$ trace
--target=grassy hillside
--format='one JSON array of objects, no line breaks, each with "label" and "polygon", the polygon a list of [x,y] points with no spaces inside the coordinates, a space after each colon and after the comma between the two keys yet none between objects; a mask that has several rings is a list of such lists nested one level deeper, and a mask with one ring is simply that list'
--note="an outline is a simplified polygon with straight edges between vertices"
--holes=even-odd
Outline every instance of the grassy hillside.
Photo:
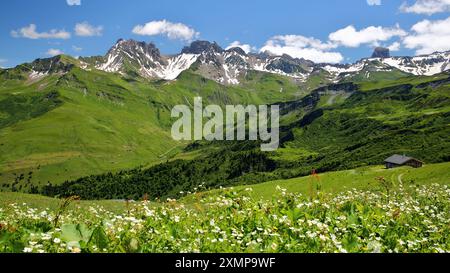
[{"label": "grassy hillside", "polygon": [[[430,81],[426,77],[422,83],[403,84],[368,90],[357,91],[340,103],[335,104],[317,109],[306,115],[297,123],[293,123],[291,127],[292,135],[291,140],[284,143],[285,148],[279,150],[276,155],[290,161],[291,170],[294,174],[296,168],[299,173],[309,170],[304,167],[310,168],[314,167],[320,171],[349,169],[370,164],[375,165],[380,163],[386,158],[394,153],[411,155],[429,163],[436,162],[449,161],[450,145],[448,136],[450,132],[450,96],[448,79],[443,82],[436,80]],[[298,151],[292,155],[291,151]]]},{"label": "grassy hillside", "polygon": [[417,186],[435,184],[450,185],[450,163],[434,164],[426,165],[422,168],[415,169],[410,167],[404,167],[393,169],[387,169],[383,166],[376,166],[364,167],[352,170],[325,173],[320,174],[316,177],[310,176],[284,180],[279,180],[255,185],[235,187],[235,190],[239,191],[248,188],[252,189],[251,196],[256,199],[260,198],[270,200],[278,187],[284,188],[291,193],[300,193],[307,196],[316,194],[318,191],[328,193],[334,194],[354,189],[367,191],[372,191],[376,190],[383,191],[383,187],[378,179],[382,177],[393,187],[399,186],[400,182],[406,185]]},{"label": "grassy hillside", "polygon": [[283,115],[281,133],[281,147],[274,153],[261,153],[257,142],[196,142],[184,150],[185,157],[181,157],[177,160],[149,168],[139,168],[128,171],[85,177],[54,186],[45,187],[43,193],[53,196],[58,195],[63,196],[78,195],[85,199],[123,198],[140,199],[145,192],[152,198],[180,197],[180,192],[192,192],[200,183],[212,188],[241,185],[249,185],[274,180],[308,176],[313,168],[321,173],[382,164],[384,159],[394,154],[407,154],[428,163],[449,162],[450,149],[450,98],[448,78],[434,79],[424,77],[421,82],[393,85],[388,84],[384,87],[370,90],[365,90],[354,84],[340,84],[318,89],[300,100],[282,103],[281,107]]},{"label": "grassy hillside", "polygon": [[[14,192],[0,192],[0,207],[5,208],[14,204],[21,205],[25,204],[33,208],[38,209],[47,209],[51,211],[57,211],[63,202],[61,199],[51,198],[39,195]],[[122,213],[127,210],[127,207],[130,207],[134,204],[130,203],[127,204],[125,200],[113,200],[91,201],[87,201],[79,200],[71,203],[67,209],[70,210],[84,210],[90,207],[101,207],[106,210],[113,212]]]},{"label": "grassy hillside", "polygon": [[[275,196],[278,188],[286,189],[290,193],[297,193],[309,196],[314,195],[319,192],[330,194],[337,194],[354,189],[368,191],[383,191],[384,187],[377,178],[383,177],[389,184],[393,188],[398,187],[401,181],[406,186],[419,186],[435,184],[450,185],[450,163],[440,163],[438,164],[428,164],[421,168],[402,167],[393,169],[387,169],[383,166],[374,166],[342,171],[322,173],[318,173],[318,177],[308,176],[283,180],[278,180],[250,185],[233,187],[232,190],[238,192],[247,192],[251,198],[256,201],[261,199],[270,200]],[[7,192],[0,192],[0,205],[5,206],[12,204],[20,204],[25,203],[31,207],[42,209],[48,208],[55,211],[61,203],[60,199],[30,194]],[[79,209],[77,207],[100,206],[110,211],[115,211],[120,212],[127,210],[128,206],[124,200],[102,200],[98,201],[90,200],[84,201],[82,200],[73,202],[68,209]],[[216,189],[208,190],[206,186],[196,188],[198,192],[190,194],[185,192],[178,201],[189,206],[198,202],[198,198],[213,198],[231,189],[226,188],[222,190]],[[155,206],[159,203],[153,203]]]},{"label": "grassy hillside", "polygon": [[[362,169],[321,175],[321,187],[313,186],[314,192],[307,190],[310,184],[307,178],[287,181],[276,181],[250,187],[200,193],[190,195],[179,201],[170,200],[156,204],[146,201],[130,204],[123,202],[93,202],[67,201],[68,207],[55,205],[56,200],[20,194],[0,193],[0,204],[9,204],[0,208],[0,252],[21,253],[193,253],[201,252],[208,253],[305,253],[333,252],[406,253],[436,253],[449,251],[449,215],[450,209],[449,182],[449,163],[415,169],[402,168],[388,171],[378,168]],[[388,184],[389,177],[383,182],[384,186],[371,183],[379,174],[392,177],[393,184]]]},{"label": "grassy hillside", "polygon": [[[62,56],[53,60],[62,71],[57,70],[51,75],[30,75],[30,65],[22,65],[17,68],[3,71],[0,76],[0,190],[30,191],[32,187],[39,187],[49,182],[58,183],[88,175],[137,167],[141,165],[146,166],[165,161],[180,152],[186,144],[173,141],[170,135],[171,124],[170,113],[173,106],[180,104],[192,104],[194,96],[202,96],[205,104],[212,103],[221,105],[230,104],[268,103],[292,99],[300,92],[297,85],[280,76],[271,76],[266,82],[270,88],[258,91],[254,83],[248,83],[247,88],[237,87],[226,87],[187,71],[182,74],[177,81],[170,82],[162,81],[154,82],[139,78],[129,78],[94,70],[88,71],[79,68],[76,60],[66,56]],[[33,65],[45,67],[47,60],[39,60]],[[286,93],[273,92],[273,89],[286,88]]]},{"label": "grassy hillside", "polygon": [[[4,183],[19,182],[14,186],[19,190],[29,184],[42,185],[50,181],[62,181],[68,178],[75,178],[90,173],[100,173],[111,169],[115,170],[148,163],[157,160],[159,155],[173,148],[176,144],[171,142],[170,135],[158,124],[157,113],[150,107],[145,92],[131,87],[126,81],[104,73],[88,73],[74,68],[71,72],[58,79],[46,78],[29,86],[16,87],[11,90],[4,87],[0,92],[6,104],[10,100],[18,101],[18,109],[22,109],[25,117],[0,130],[1,155],[1,179]],[[50,109],[48,99],[33,99],[41,93],[53,94],[58,100],[58,105]],[[38,106],[37,102],[42,104],[40,115],[27,114],[34,108]],[[20,101],[21,96],[27,98]],[[21,179],[22,174],[27,177]],[[6,113],[3,107],[1,112]]]}]

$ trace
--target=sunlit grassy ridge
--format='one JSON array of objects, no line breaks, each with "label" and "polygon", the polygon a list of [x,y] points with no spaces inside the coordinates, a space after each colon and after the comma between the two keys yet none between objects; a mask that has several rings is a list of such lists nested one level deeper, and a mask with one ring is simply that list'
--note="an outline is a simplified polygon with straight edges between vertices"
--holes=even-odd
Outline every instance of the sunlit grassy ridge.
[{"label": "sunlit grassy ridge", "polygon": [[[450,185],[450,163],[442,163],[438,164],[426,165],[422,168],[418,169],[413,169],[409,167],[405,167],[394,169],[386,169],[382,166],[365,167],[353,170],[325,173],[312,176],[283,180],[274,181],[255,185],[249,187],[253,189],[252,195],[255,198],[261,197],[265,199],[271,199],[272,195],[276,188],[280,186],[291,192],[299,193],[307,195],[313,194],[318,191],[329,193],[337,193],[351,189],[366,190],[382,189],[377,178],[383,177],[394,185],[399,185],[401,181],[405,185],[416,186],[434,184]],[[242,189],[245,187],[238,187],[235,189]]]},{"label": "sunlit grassy ridge", "polygon": [[[318,173],[317,176],[308,176],[284,180],[279,180],[245,186],[240,186],[234,187],[234,190],[239,192],[249,188],[253,189],[249,196],[256,201],[260,199],[269,200],[273,198],[277,188],[280,187],[287,189],[290,193],[298,193],[307,196],[313,195],[318,191],[325,193],[335,194],[352,189],[374,191],[384,190],[377,179],[383,177],[394,186],[398,186],[400,181],[405,185],[414,186],[418,186],[434,184],[450,185],[450,163],[441,163],[439,164],[428,164],[421,168],[416,169],[409,167],[404,167],[392,169],[385,169],[384,166],[378,166],[364,167],[352,170],[323,173]],[[22,204],[26,203],[32,207],[39,208],[47,208],[56,209],[62,200],[43,196],[18,193],[0,192],[0,206],[7,206],[12,203]],[[127,209],[126,200],[101,201],[77,201],[69,208],[74,208],[77,203],[83,206],[93,206],[100,205],[109,210],[116,211],[123,211]],[[195,204],[199,196],[203,196],[214,197],[221,194],[222,190],[207,190],[197,185],[198,194],[183,193],[180,202],[189,205]]]},{"label": "sunlit grassy ridge", "polygon": [[[56,211],[63,201],[60,199],[44,197],[44,196],[32,194],[18,193],[4,192],[0,192],[0,208],[6,208],[13,204],[18,204],[20,205],[24,203],[33,208],[40,209],[48,209],[54,211]],[[92,206],[101,206],[108,210],[108,211],[122,213],[127,210],[126,200],[105,200],[103,201],[77,201],[71,204],[67,209],[70,210],[86,209]]]},{"label": "sunlit grassy ridge", "polygon": [[[271,181],[269,182],[252,185],[233,187],[237,191],[243,191],[248,188],[253,189],[249,196],[256,200],[262,199],[271,200],[278,187],[286,188],[288,192],[301,194],[309,196],[314,194],[319,191],[324,193],[335,194],[353,189],[368,191],[383,190],[378,179],[382,177],[394,186],[398,186],[401,182],[405,185],[416,186],[434,184],[450,185],[450,163],[441,163],[426,165],[422,168],[415,169],[410,167],[404,167],[391,169],[387,169],[383,166],[373,166],[358,168],[359,169],[323,173],[319,173],[315,176],[311,175],[292,179]],[[221,190],[211,190],[213,191],[201,193],[202,195],[213,196],[216,194],[220,194]],[[181,200],[188,203],[195,201],[195,196],[188,195]]]}]

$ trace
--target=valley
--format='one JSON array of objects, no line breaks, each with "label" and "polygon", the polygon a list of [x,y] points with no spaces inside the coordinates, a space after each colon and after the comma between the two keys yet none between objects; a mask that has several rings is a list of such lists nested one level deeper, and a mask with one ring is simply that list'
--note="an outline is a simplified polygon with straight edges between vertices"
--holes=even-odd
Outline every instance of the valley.
[{"label": "valley", "polygon": [[[287,56],[250,55],[238,49],[224,50],[214,43],[198,41],[183,49],[180,55],[169,57],[162,55],[154,45],[130,40],[119,40],[105,56],[74,58],[62,55],[47,59],[38,59],[31,63],[0,71],[0,155],[0,190],[6,192],[42,193],[53,196],[77,195],[85,199],[140,199],[145,193],[154,198],[179,198],[179,191],[190,192],[201,182],[210,188],[257,184],[266,181],[308,176],[313,168],[321,173],[377,165],[392,154],[407,154],[429,163],[439,163],[449,161],[449,116],[450,110],[449,73],[436,70],[438,66],[445,70],[447,53],[410,58],[391,57],[364,59],[353,65],[316,64]],[[193,108],[195,97],[202,97],[204,104],[228,105],[273,104],[280,105],[280,150],[264,154],[257,149],[261,143],[249,141],[239,142],[213,141],[176,142],[170,137],[170,130],[174,119],[169,116],[174,105],[185,104]],[[225,78],[234,63],[234,78]],[[426,60],[429,70],[419,62]],[[407,70],[405,67],[421,66],[417,69]]]}]

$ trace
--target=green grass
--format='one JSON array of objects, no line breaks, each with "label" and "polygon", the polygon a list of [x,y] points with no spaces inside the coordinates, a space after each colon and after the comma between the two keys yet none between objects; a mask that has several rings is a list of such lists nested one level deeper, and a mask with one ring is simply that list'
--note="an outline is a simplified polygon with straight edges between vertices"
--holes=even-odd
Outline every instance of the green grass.
[{"label": "green grass", "polygon": [[[277,180],[259,184],[233,187],[237,191],[243,191],[248,188],[252,188],[251,197],[257,200],[262,199],[271,200],[278,187],[284,188],[291,193],[298,193],[309,195],[312,191],[316,192],[318,185],[322,192],[335,194],[353,189],[373,191],[381,190],[380,185],[376,178],[383,177],[388,181],[392,182],[394,186],[399,184],[399,177],[405,185],[424,185],[435,184],[450,185],[450,163],[442,163],[438,164],[428,164],[421,168],[402,167],[391,169],[386,169],[382,166],[363,167],[358,169],[318,174],[319,179],[310,176],[284,180]],[[56,209],[60,203],[59,199],[37,195],[7,192],[0,192],[0,206],[6,206],[12,203],[26,203],[32,207]],[[101,201],[77,201],[76,205],[89,206],[100,205],[110,210],[118,211],[126,209],[125,202],[121,201],[107,200]],[[197,195],[188,195],[179,200],[181,202],[188,205],[196,202]],[[199,193],[203,196],[214,196],[222,191],[220,190],[212,190]]]},{"label": "green grass", "polygon": [[410,74],[404,72],[397,69],[395,69],[391,71],[371,71],[370,67],[369,69],[368,69],[366,68],[355,74],[345,78],[345,81],[361,82],[368,83],[376,84],[395,81],[409,76]]},{"label": "green grass", "polygon": [[320,187],[321,191],[328,193],[337,193],[353,189],[364,190],[380,190],[380,185],[376,178],[383,177],[395,185],[399,185],[399,177],[405,185],[426,185],[435,183],[437,184],[450,185],[450,163],[435,164],[426,165],[422,168],[415,169],[410,167],[404,167],[392,169],[386,169],[382,166],[365,167],[352,170],[333,172],[318,174],[319,179],[312,176],[283,180],[279,180],[255,185],[235,187],[238,191],[247,188],[253,188],[252,196],[255,198],[271,199],[278,186],[286,189],[292,193],[300,193],[308,195],[313,191],[317,191],[317,187]]},{"label": "green grass", "polygon": [[438,74],[431,76],[419,76],[421,77],[413,76],[407,76],[388,80],[382,79],[377,80],[379,81],[363,81],[359,83],[360,88],[365,91],[389,87],[394,86],[401,84],[418,84],[420,83],[433,81],[448,78],[448,74],[444,73],[440,73],[442,74]]},{"label": "green grass", "polygon": [[[250,195],[253,199],[258,200],[262,199],[267,200],[271,200],[278,187],[284,188],[291,193],[298,193],[306,195],[317,192],[318,188],[323,193],[335,194],[353,189],[372,191],[376,191],[383,190],[377,178],[384,177],[388,182],[392,182],[392,186],[398,186],[399,182],[399,176],[404,185],[414,186],[434,184],[450,185],[450,162],[446,163],[428,164],[421,168],[402,167],[391,169],[387,169],[383,166],[376,166],[364,167],[350,170],[322,173],[318,174],[319,180],[317,177],[307,176],[297,178],[281,180],[277,180],[250,185],[246,185],[233,187],[234,191],[245,191],[249,188],[253,189]],[[222,193],[222,189],[213,189],[213,190],[202,192],[197,195],[188,195],[180,199],[180,203],[191,204],[196,202],[198,196],[203,196],[213,197]]]},{"label": "green grass", "polygon": [[[24,203],[33,208],[42,209],[49,209],[55,211],[59,208],[63,200],[59,199],[53,198],[32,194],[18,193],[4,192],[0,192],[0,207],[6,208],[12,204],[17,204],[22,205]],[[122,200],[111,200],[89,201],[85,201],[81,200],[72,202],[68,208],[70,210],[75,210],[86,209],[90,207],[100,206],[109,211],[114,212],[121,213],[125,211],[132,206],[132,203],[127,205],[126,201]]]}]

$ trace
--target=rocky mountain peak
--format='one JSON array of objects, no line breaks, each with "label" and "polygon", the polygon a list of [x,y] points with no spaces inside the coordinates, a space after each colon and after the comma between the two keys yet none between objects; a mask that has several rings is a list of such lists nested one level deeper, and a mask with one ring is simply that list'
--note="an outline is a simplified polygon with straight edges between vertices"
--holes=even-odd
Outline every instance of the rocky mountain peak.
[{"label": "rocky mountain peak", "polygon": [[139,42],[141,41],[119,39],[115,45],[110,49],[102,61],[96,63],[96,68],[102,70],[109,72],[124,72],[124,70],[133,70],[140,75],[142,70],[154,68],[159,64],[164,63],[164,59],[162,57],[158,48],[153,43]]},{"label": "rocky mountain peak", "polygon": [[376,47],[374,50],[373,55],[372,53],[372,58],[390,58],[390,50],[388,48],[380,47]]},{"label": "rocky mountain peak", "polygon": [[58,55],[53,57],[42,59],[37,59],[32,62],[29,66],[29,68],[33,71],[44,73],[63,73],[67,72],[75,66],[75,61],[73,58],[66,56],[62,55]]},{"label": "rocky mountain peak", "polygon": [[109,53],[114,53],[118,51],[122,51],[128,53],[133,56],[135,55],[144,54],[151,56],[155,58],[159,58],[161,54],[160,53],[159,49],[152,43],[147,43],[143,41],[141,42],[130,39],[130,40],[119,39],[115,45],[110,49]]},{"label": "rocky mountain peak", "polygon": [[238,47],[232,47],[234,48],[229,48],[229,49],[225,51],[229,52],[233,52],[243,56],[246,56],[247,55],[245,51],[242,48]]},{"label": "rocky mountain peak", "polygon": [[224,50],[215,42],[212,43],[208,41],[193,41],[190,46],[184,47],[182,51],[183,54],[201,54],[206,52],[209,53],[222,53]]}]

